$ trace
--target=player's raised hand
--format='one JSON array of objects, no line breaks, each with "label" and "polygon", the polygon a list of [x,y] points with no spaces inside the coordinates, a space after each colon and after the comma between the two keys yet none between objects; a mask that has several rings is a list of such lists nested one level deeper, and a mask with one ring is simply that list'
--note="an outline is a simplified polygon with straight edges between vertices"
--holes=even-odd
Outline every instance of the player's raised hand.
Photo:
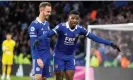
[{"label": "player's raised hand", "polygon": [[38,39],[37,38],[33,44],[33,48],[36,49],[34,48],[40,44]]},{"label": "player's raised hand", "polygon": [[116,44],[112,43],[111,46],[112,48],[117,49],[117,51],[121,52],[120,49]]},{"label": "player's raised hand", "polygon": [[38,66],[39,65],[42,69],[44,66],[43,61],[41,59],[37,59]]}]

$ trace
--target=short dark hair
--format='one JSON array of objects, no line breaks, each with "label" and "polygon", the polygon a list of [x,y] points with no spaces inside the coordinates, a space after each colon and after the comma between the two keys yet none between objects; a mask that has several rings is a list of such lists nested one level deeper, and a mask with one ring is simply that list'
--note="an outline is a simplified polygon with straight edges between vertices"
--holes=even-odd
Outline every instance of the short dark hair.
[{"label": "short dark hair", "polygon": [[12,35],[12,33],[11,32],[7,32],[6,35]]},{"label": "short dark hair", "polygon": [[39,6],[39,10],[41,7],[51,6],[49,7],[53,6],[48,2],[41,2]]},{"label": "short dark hair", "polygon": [[74,10],[72,10],[69,14],[69,15],[73,14],[76,15],[80,15],[80,13],[78,11]]}]

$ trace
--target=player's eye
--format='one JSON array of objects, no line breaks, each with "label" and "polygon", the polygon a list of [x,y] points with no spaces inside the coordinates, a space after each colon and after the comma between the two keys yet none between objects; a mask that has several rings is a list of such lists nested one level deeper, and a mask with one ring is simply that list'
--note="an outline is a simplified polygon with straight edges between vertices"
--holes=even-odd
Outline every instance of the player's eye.
[{"label": "player's eye", "polygon": [[77,17],[74,19],[78,20],[80,18]]},{"label": "player's eye", "polygon": [[73,20],[77,18],[74,16],[70,18],[73,19]]},{"label": "player's eye", "polygon": [[51,11],[46,11],[49,13],[51,13]]},{"label": "player's eye", "polygon": [[74,17],[74,20],[79,20],[79,18],[78,17]]}]

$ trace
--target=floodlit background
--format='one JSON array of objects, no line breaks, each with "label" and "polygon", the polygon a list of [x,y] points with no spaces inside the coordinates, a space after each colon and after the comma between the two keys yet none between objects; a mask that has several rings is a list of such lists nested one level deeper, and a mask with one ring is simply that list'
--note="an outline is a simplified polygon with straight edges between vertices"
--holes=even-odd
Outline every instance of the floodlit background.
[{"label": "floodlit background", "polygon": [[[7,32],[11,32],[13,34],[13,38],[16,42],[16,46],[14,54],[15,54],[14,59],[14,63],[12,73],[12,80],[30,80],[30,77],[32,61],[30,53],[30,43],[28,33],[28,27],[33,20],[38,16],[39,12],[38,7],[40,2],[38,1],[0,1],[0,75],[1,73],[1,60],[2,54],[1,45],[3,41],[4,39],[5,41],[5,35]],[[72,2],[74,1],[63,1],[57,2],[59,1],[53,1],[55,2],[50,2],[52,5],[52,15],[51,15],[49,20],[50,26],[51,29],[55,27],[58,23],[63,22],[67,20],[67,15],[70,11],[74,9],[79,11],[80,13],[81,19],[81,23],[86,29],[88,25],[110,24],[131,23],[133,22],[133,3],[131,0],[130,2],[126,1],[93,1],[85,1],[87,2],[82,1],[78,2],[79,1]],[[105,30],[93,29],[92,32],[99,36],[100,36],[106,39],[111,40],[115,42],[119,45],[122,50],[122,54],[120,56],[118,52],[117,52],[113,50],[109,47],[106,47],[103,45],[92,42],[90,61],[90,66],[93,68],[89,71],[92,75],[90,80],[98,80],[94,78],[98,76],[97,75],[100,68],[101,74],[105,74],[107,69],[109,68],[109,71],[115,71],[118,70],[117,72],[121,71],[121,74],[125,73],[130,74],[125,76],[128,76],[133,73],[132,69],[133,67],[133,45],[132,47],[133,40],[133,36],[132,38],[133,32],[131,31],[115,31]],[[73,80],[83,80],[85,79],[85,75],[86,49],[86,41],[84,36],[80,36],[76,50],[75,56],[76,58],[76,73],[80,73],[79,74],[75,74],[75,79]],[[51,40],[51,56],[54,48],[54,44],[56,43],[56,36],[53,36]],[[52,77],[47,80],[54,80],[54,72]],[[53,60],[51,60],[51,69],[53,65]],[[126,72],[123,72],[127,70],[131,71],[130,73]],[[113,72],[110,75],[110,77],[113,77]],[[131,78],[128,77],[124,80],[128,79],[131,80]],[[105,77],[103,76],[101,75],[101,77]],[[102,78],[106,80],[108,79]],[[111,79],[114,80],[116,79]],[[122,80],[124,79],[119,79]]]}]

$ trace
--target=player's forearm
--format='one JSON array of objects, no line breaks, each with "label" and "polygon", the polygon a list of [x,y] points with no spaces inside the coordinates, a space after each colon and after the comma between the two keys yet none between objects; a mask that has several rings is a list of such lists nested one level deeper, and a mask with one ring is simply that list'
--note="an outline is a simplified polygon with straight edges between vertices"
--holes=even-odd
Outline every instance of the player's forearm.
[{"label": "player's forearm", "polygon": [[40,43],[40,41],[44,41],[53,36],[55,33],[53,30],[48,31],[46,34],[45,34],[39,37],[34,41],[36,42],[33,42],[33,44],[34,48],[38,46]]},{"label": "player's forearm", "polygon": [[112,42],[104,39],[95,35],[91,33],[89,33],[88,36],[88,38],[92,39],[93,41],[107,45],[111,45],[112,43]]},{"label": "player's forearm", "polygon": [[2,49],[3,53],[4,52],[8,51],[7,47],[3,46]]},{"label": "player's forearm", "polygon": [[2,50],[3,53],[7,52],[5,51],[7,50]]},{"label": "player's forearm", "polygon": [[45,39],[50,38],[56,33],[52,30],[49,31],[45,34],[41,36],[38,38],[37,38],[39,41]]},{"label": "player's forearm", "polygon": [[39,55],[37,47],[34,49],[35,58],[38,59],[40,58],[40,55]]},{"label": "player's forearm", "polygon": [[32,48],[31,46],[32,49],[31,49],[34,54],[35,54],[37,59],[41,57],[40,56],[38,53],[37,46],[36,47],[35,42],[37,38],[38,37],[32,37],[31,39],[30,37],[31,44]]},{"label": "player's forearm", "polygon": [[2,48],[2,52],[6,52],[6,50]]}]

